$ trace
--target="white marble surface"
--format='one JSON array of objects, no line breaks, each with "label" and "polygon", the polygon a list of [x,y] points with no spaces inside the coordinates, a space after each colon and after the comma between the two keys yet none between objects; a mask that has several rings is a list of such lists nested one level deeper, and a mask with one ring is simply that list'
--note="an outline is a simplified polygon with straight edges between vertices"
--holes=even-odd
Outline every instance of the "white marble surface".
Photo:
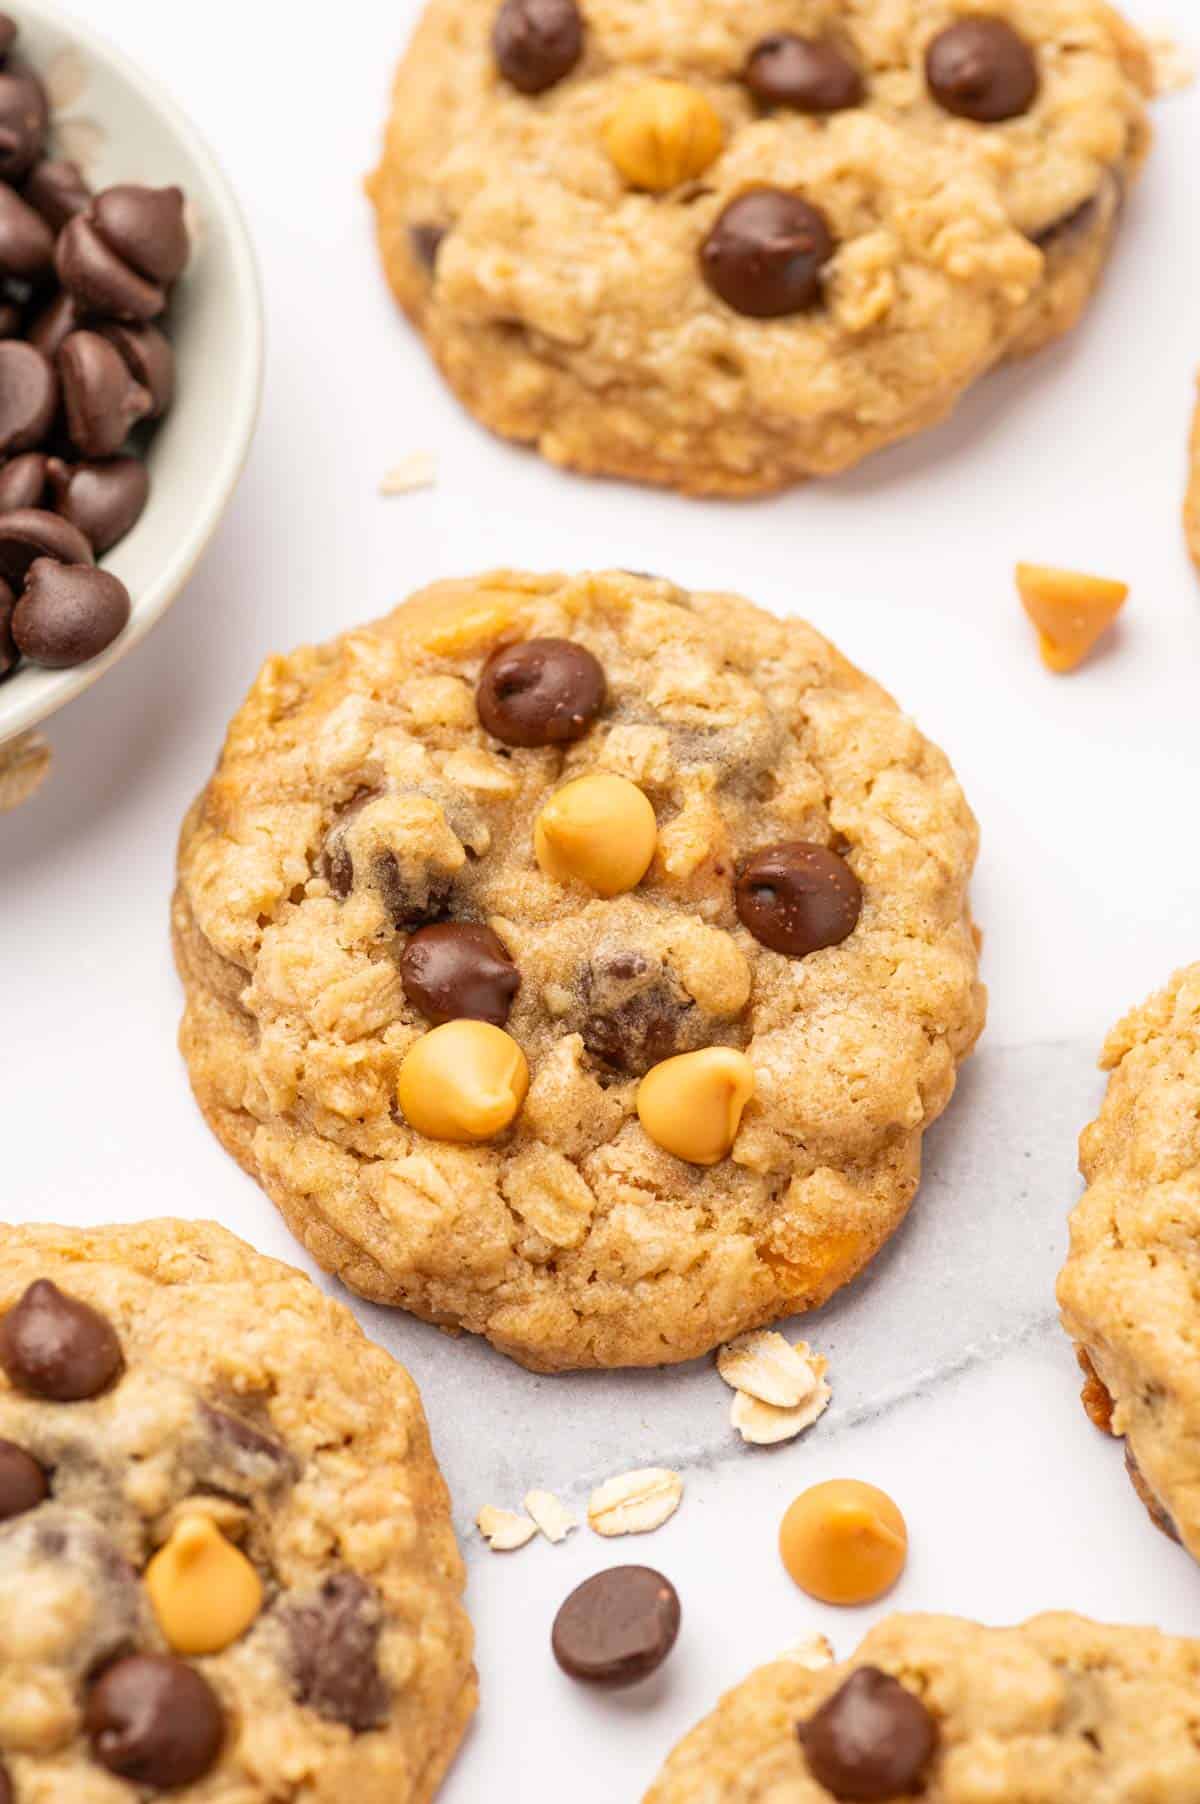
[{"label": "white marble surface", "polygon": [[[1052,1283],[1074,1194],[1074,1138],[1101,1095],[1093,1057],[1108,1023],[1198,947],[1197,592],[1177,528],[1200,287],[1194,180],[1200,93],[1163,103],[1160,152],[1134,202],[1115,273],[1074,341],[983,386],[948,428],[839,482],[753,505],[700,504],[557,474],[478,432],[442,390],[378,281],[357,179],[371,160],[391,62],[417,1],[344,0],[335,17],[213,0],[203,10],[96,0],[88,16],[169,83],[216,143],[240,188],[262,253],[271,337],[265,419],[239,498],[189,593],[141,651],[51,725],[58,770],[37,803],[1,823],[0,1209],[6,1217],[73,1220],[212,1215],[285,1257],[292,1245],[269,1208],[206,1136],[172,1047],[179,1000],[164,934],[175,826],[216,751],[225,719],[265,651],[369,617],[424,579],[493,564],[655,567],[693,584],[736,586],[781,611],[803,611],[896,693],[952,754],[985,830],[976,896],[993,996],[991,1027],[950,1114],[930,1137],[927,1179],[909,1226],[866,1278],[805,1328],[831,1358],[835,1407],[804,1442],[771,1454],[743,1451],[726,1428],[728,1394],[707,1364],[672,1373],[545,1380],[403,1318],[360,1312],[422,1382],[460,1521],[539,1482],[582,1500],[589,1481],[640,1461],[675,1462],[688,1480],[683,1509],[654,1539],[607,1545],[586,1532],[500,1560],[467,1540],[485,1705],[445,1795],[450,1804],[499,1796],[526,1804],[631,1804],[677,1735],[746,1669],[814,1626],[848,1650],[873,1614],[819,1611],[790,1587],[774,1554],[778,1517],[797,1489],[837,1473],[884,1483],[908,1512],[914,1554],[894,1603],[1008,1620],[1053,1605],[1200,1632],[1200,1578],[1149,1526],[1122,1477],[1120,1455],[1082,1417],[1071,1351],[1053,1324]],[[560,1678],[547,1653],[549,1619],[572,1583],[624,1555],[661,1564],[682,1590],[685,1626],[678,1652],[659,1679],[625,1696],[592,1698]],[[1133,581],[1127,621],[1104,656],[1066,683],[1043,674],[1012,590],[1018,557],[1086,565]],[[409,451],[433,449],[441,461],[438,487],[386,503],[375,494],[382,471]],[[1192,0],[1130,0],[1137,17],[1199,36]]]}]

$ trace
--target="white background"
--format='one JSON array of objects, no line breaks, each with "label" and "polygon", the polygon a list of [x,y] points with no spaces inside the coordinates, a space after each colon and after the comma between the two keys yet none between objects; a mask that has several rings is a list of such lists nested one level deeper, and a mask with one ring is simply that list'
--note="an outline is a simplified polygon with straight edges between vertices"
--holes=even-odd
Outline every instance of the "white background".
[{"label": "white background", "polygon": [[[191,1103],[173,1041],[180,1000],[165,935],[175,831],[263,654],[373,616],[427,579],[491,566],[648,568],[806,615],[890,688],[953,757],[985,834],[976,898],[993,1001],[986,1048],[930,1149],[928,1185],[899,1247],[813,1333],[831,1353],[838,1407],[806,1441],[773,1456],[742,1452],[726,1433],[726,1394],[710,1370],[599,1380],[530,1380],[484,1350],[373,1310],[362,1315],[423,1383],[461,1524],[484,1502],[515,1504],[530,1483],[572,1492],[625,1465],[662,1458],[687,1465],[684,1508],[652,1541],[606,1544],[586,1532],[500,1560],[468,1541],[485,1704],[445,1795],[450,1804],[635,1801],[669,1747],[729,1682],[815,1626],[848,1652],[875,1611],[840,1615],[808,1604],[781,1573],[773,1543],[783,1506],[805,1484],[842,1472],[885,1484],[907,1511],[914,1552],[894,1603],[1005,1620],[1059,1605],[1200,1633],[1200,1578],[1150,1527],[1122,1477],[1119,1457],[1078,1410],[1072,1352],[1052,1325],[1051,1283],[1073,1194],[1073,1139],[1101,1094],[1092,1066],[1104,1029],[1179,963],[1200,955],[1197,695],[1200,613],[1178,523],[1200,322],[1195,182],[1200,93],[1162,103],[1159,149],[1132,204],[1112,279],[1071,341],[982,385],[949,426],[840,480],[760,503],[706,504],[560,474],[482,434],[443,390],[378,277],[360,179],[373,159],[393,64],[417,0],[343,0],[338,9],[94,0],[88,18],[165,81],[214,143],[241,193],[262,259],[270,338],[265,414],[248,471],[224,527],[189,591],[141,650],[49,726],[58,768],[37,802],[0,822],[0,1210],[9,1218],[97,1221],[155,1214],[212,1215],[285,1257],[293,1248],[269,1207],[212,1143]],[[685,1633],[668,1669],[632,1694],[594,1698],[567,1684],[548,1657],[548,1623],[570,1585],[618,1557],[652,1560],[683,1593]],[[1044,673],[1012,587],[1018,558],[1088,567],[1132,582],[1126,620],[1103,655],[1067,681]],[[438,453],[438,487],[388,502],[376,495],[385,468],[414,449]],[[1200,35],[1189,0],[1129,0],[1140,22]]]}]

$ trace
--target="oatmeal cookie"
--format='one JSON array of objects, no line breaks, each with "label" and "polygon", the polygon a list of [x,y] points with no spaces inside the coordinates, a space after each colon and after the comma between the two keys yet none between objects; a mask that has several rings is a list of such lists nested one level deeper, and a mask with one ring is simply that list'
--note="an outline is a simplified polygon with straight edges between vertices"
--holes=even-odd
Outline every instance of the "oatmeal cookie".
[{"label": "oatmeal cookie", "polygon": [[917,1187],[923,1130],[944,1108],[985,1013],[967,897],[977,830],[948,764],[886,696],[805,623],[779,620],[730,595],[681,592],[667,581],[620,572],[573,578],[502,573],[433,586],[375,625],[268,662],[231,728],[215,775],[184,824],[173,930],[187,1000],[181,1040],[197,1098],[215,1132],[271,1196],[312,1255],[362,1295],[476,1332],[532,1368],[663,1363],[698,1355],[748,1328],[822,1301],[859,1271],[901,1221]]},{"label": "oatmeal cookie", "polygon": [[675,1748],[643,1804],[828,1804],[829,1798],[947,1804],[1128,1804],[1133,1798],[1187,1802],[1200,1798],[1200,1754],[1195,1737],[1195,1701],[1200,1678],[1200,1641],[1171,1638],[1149,1629],[1103,1626],[1075,1616],[1053,1613],[1011,1629],[986,1628],[950,1616],[894,1616],[873,1629],[848,1663],[821,1668],[812,1657],[782,1660],[761,1668],[732,1692]]},{"label": "oatmeal cookie", "polygon": [[430,0],[397,76],[382,160],[369,184],[387,278],[457,394],[488,426],[564,465],[707,493],[749,495],[834,471],[945,418],[966,388],[1000,360],[1036,349],[1074,325],[1101,276],[1127,189],[1149,146],[1150,63],[1144,42],[1105,0],[659,0]]},{"label": "oatmeal cookie", "polygon": [[1200,968],[1199,964],[1187,968],[1116,1027],[1104,1045],[1101,1065],[1112,1074],[1100,1115],[1081,1136],[1081,1168],[1088,1186],[1072,1217],[1070,1254],[1057,1284],[1063,1323],[1076,1344],[1087,1382],[1082,1397],[1091,1418],[1113,1435],[1124,1437],[1130,1476],[1155,1521],[1200,1559],[1200,1311],[1195,1284],[1195,1237],[1200,1228]]},{"label": "oatmeal cookie", "polygon": [[349,1313],[301,1276],[211,1225],[164,1221],[89,1231],[0,1225],[0,1798],[26,1804],[108,1804],[168,1795],[202,1804],[424,1804],[433,1797],[476,1703],[471,1631],[461,1603],[464,1575],[418,1395],[406,1372],[362,1335]]}]

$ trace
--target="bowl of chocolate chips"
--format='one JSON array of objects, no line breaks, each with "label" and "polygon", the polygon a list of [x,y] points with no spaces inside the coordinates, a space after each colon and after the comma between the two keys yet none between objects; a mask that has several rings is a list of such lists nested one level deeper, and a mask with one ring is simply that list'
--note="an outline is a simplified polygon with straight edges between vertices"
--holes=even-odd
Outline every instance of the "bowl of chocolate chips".
[{"label": "bowl of chocolate chips", "polygon": [[236,200],[205,144],[169,98],[115,49],[38,3],[0,12],[0,747],[72,699],[140,640],[184,586],[232,495],[250,445],[258,412],[263,357],[261,301],[254,257]]}]

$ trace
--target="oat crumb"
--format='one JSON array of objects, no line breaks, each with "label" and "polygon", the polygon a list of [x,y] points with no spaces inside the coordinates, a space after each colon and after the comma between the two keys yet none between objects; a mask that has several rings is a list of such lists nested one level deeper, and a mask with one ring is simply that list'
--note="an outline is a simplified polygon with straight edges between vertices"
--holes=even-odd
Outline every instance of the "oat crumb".
[{"label": "oat crumb", "polygon": [[417,451],[408,454],[386,472],[380,484],[380,494],[391,497],[434,485],[437,480],[437,459],[434,453],[426,451]]},{"label": "oat crumb", "polygon": [[1197,59],[1195,53],[1180,43],[1168,30],[1150,34],[1148,39],[1155,96],[1161,97],[1185,91],[1195,82],[1197,74]]},{"label": "oat crumb", "polygon": [[538,1524],[529,1517],[515,1512],[492,1506],[486,1506],[478,1512],[476,1522],[480,1533],[494,1552],[507,1552],[516,1550],[527,1544],[538,1532]]},{"label": "oat crumb", "polygon": [[534,1489],[527,1493],[524,1500],[525,1509],[543,1535],[554,1544],[561,1543],[571,1531],[579,1526],[577,1518],[553,1492]]}]

